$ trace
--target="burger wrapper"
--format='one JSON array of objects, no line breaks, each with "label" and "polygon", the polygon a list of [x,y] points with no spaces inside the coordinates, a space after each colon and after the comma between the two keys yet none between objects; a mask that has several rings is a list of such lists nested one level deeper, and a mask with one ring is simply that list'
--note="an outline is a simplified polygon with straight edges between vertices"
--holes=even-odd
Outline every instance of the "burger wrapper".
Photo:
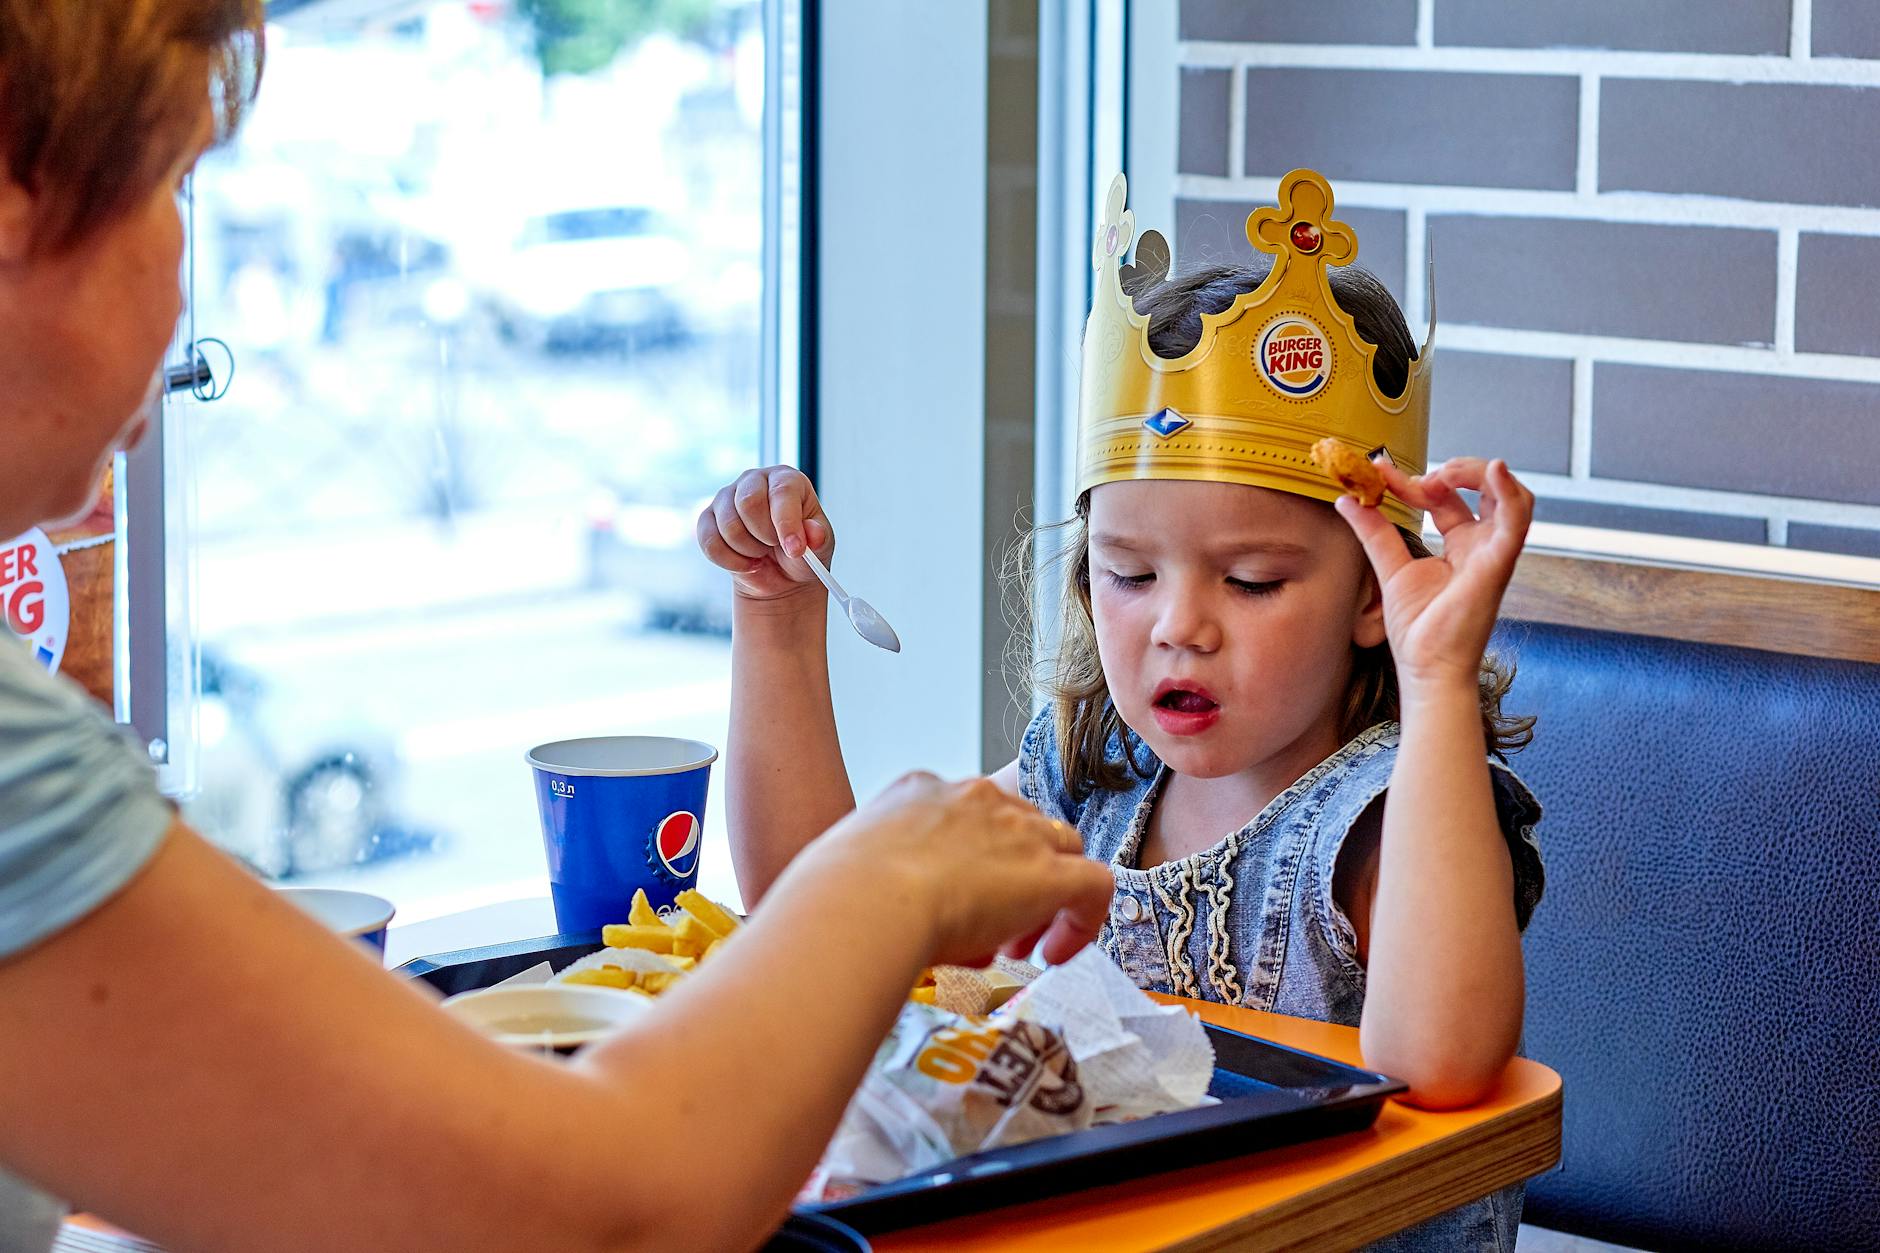
[{"label": "burger wrapper", "polygon": [[989,1018],[967,1017],[913,1002],[903,1008],[799,1200],[810,1202],[835,1200],[964,1155],[1113,1122],[1205,1104],[1214,1061],[1212,1047],[1199,1024],[1179,1008],[1152,1003],[1101,951],[1089,947],[1069,963],[1046,971]]},{"label": "burger wrapper", "polygon": [[985,1016],[1005,1004],[1021,989],[1040,977],[1040,969],[1022,961],[1000,957],[990,967],[978,968],[941,965],[933,968],[935,987],[934,1003],[941,1009],[957,1014],[969,1016]]}]

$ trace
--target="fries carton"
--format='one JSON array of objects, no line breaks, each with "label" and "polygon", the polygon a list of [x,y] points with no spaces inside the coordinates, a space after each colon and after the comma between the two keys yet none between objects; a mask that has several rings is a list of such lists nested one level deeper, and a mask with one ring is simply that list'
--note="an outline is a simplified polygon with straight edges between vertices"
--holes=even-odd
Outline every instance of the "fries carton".
[{"label": "fries carton", "polygon": [[607,987],[657,997],[709,956],[730,942],[741,924],[735,915],[696,891],[680,892],[679,907],[662,915],[653,909],[645,892],[636,892],[630,905],[627,924],[606,924],[602,929],[605,948],[576,960],[551,979],[555,982]]},{"label": "fries carton", "polygon": [[964,1017],[918,1001],[904,1006],[800,1199],[807,1202],[836,1200],[963,1155],[1090,1127],[1204,1104],[1214,1065],[1213,1049],[1199,1023],[1178,1007],[1158,1005],[1146,997],[1094,946],[1068,963],[1044,973],[990,1017]]}]

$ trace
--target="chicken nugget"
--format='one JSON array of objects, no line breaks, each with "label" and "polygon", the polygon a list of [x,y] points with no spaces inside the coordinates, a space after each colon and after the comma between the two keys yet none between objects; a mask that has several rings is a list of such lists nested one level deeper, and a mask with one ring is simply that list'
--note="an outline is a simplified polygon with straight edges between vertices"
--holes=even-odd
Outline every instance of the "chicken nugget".
[{"label": "chicken nugget", "polygon": [[1387,487],[1382,474],[1374,464],[1350,446],[1336,439],[1327,437],[1314,444],[1309,452],[1313,461],[1328,477],[1335,480],[1343,490],[1367,507],[1375,507],[1381,503]]}]

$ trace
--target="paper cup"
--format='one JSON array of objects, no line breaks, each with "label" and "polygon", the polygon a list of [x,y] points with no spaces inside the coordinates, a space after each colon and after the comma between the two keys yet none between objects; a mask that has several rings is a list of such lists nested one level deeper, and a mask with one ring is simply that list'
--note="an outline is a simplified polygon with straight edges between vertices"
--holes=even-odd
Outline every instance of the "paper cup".
[{"label": "paper cup", "polygon": [[696,885],[709,773],[718,750],[698,741],[652,736],[617,736],[564,740],[535,747],[526,756],[533,770],[557,925],[562,933],[582,932],[625,921],[635,890],[644,890],[655,908],[671,907],[678,892]]},{"label": "paper cup", "polygon": [[382,954],[385,948],[387,928],[395,912],[393,904],[385,898],[350,890],[303,887],[277,887],[275,891],[340,935],[358,940]]}]

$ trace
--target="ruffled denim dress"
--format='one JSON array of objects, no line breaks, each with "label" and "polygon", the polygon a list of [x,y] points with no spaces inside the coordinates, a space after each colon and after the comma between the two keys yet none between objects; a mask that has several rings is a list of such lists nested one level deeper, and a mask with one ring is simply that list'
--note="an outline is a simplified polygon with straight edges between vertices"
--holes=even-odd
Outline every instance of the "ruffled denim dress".
[{"label": "ruffled denim dress", "polygon": [[[1338,851],[1360,816],[1388,787],[1399,742],[1398,723],[1382,723],[1367,729],[1272,800],[1245,826],[1190,857],[1143,870],[1138,864],[1142,840],[1168,771],[1133,735],[1127,748],[1151,775],[1123,791],[1096,790],[1073,799],[1063,773],[1049,709],[1032,720],[1020,744],[1020,793],[1046,814],[1077,827],[1088,855],[1111,864],[1118,888],[1098,943],[1138,985],[1148,990],[1353,1026],[1360,1021],[1366,974],[1357,958],[1353,927],[1332,897]],[[1524,1189],[1517,1185],[1463,1206],[1369,1247],[1396,1253],[1474,1250],[1506,1252],[1514,1248]],[[1536,799],[1506,764],[1490,758],[1495,803],[1513,862],[1516,921],[1524,929],[1543,892],[1544,872],[1534,829],[1542,813]],[[1113,742],[1111,755],[1120,761],[1126,748]]]}]

